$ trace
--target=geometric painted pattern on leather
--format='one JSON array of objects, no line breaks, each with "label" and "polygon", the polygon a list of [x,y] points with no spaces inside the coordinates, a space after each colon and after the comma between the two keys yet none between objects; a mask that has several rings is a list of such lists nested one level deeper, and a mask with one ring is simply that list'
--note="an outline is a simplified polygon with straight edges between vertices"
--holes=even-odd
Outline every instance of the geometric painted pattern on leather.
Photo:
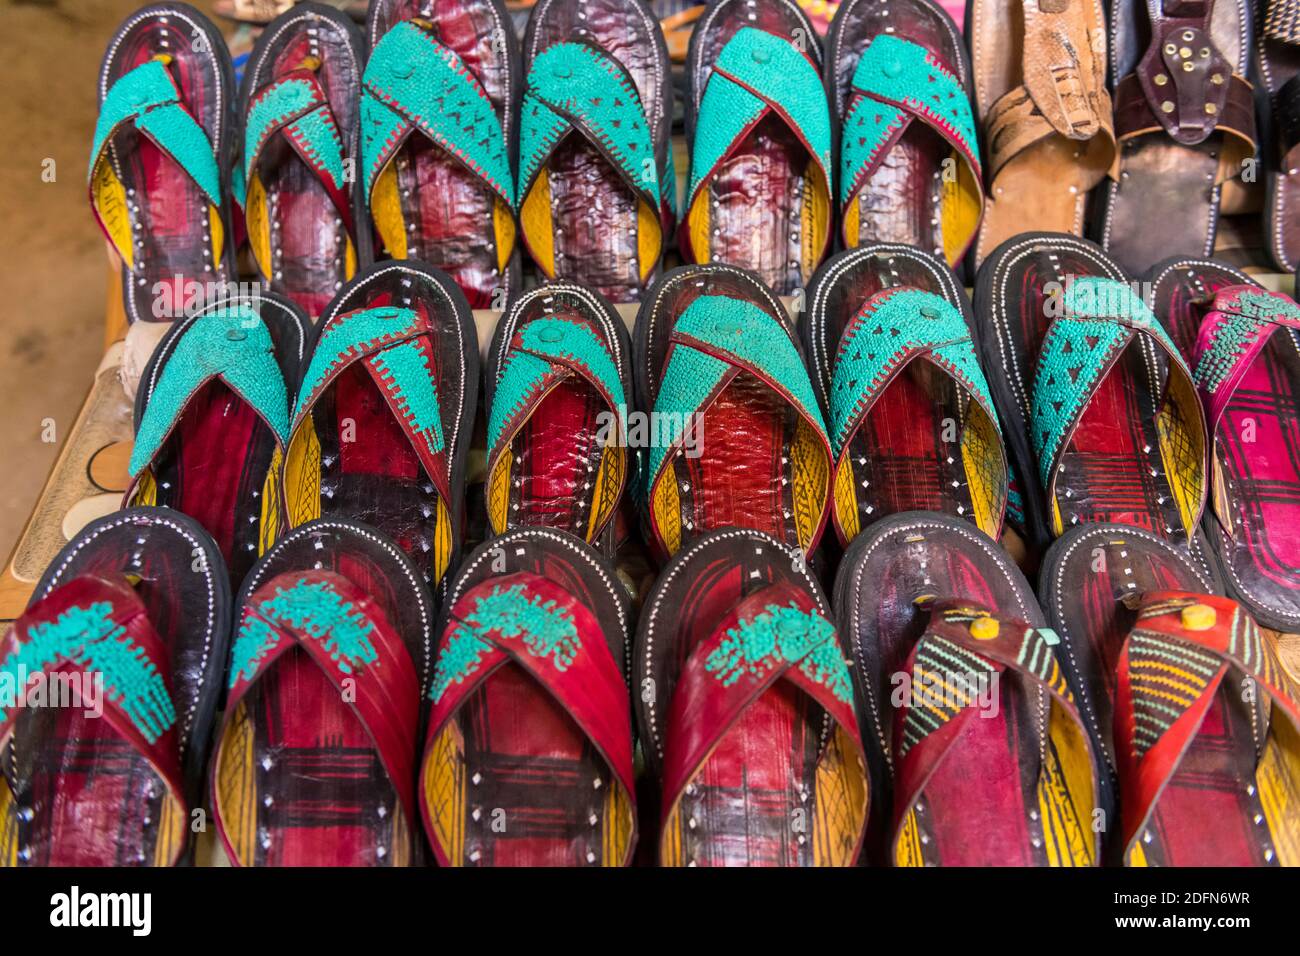
[{"label": "geometric painted pattern on leather", "polygon": [[371,638],[374,627],[373,622],[325,581],[308,583],[304,578],[286,588],[277,585],[275,595],[245,608],[233,646],[228,684],[231,688],[241,680],[251,680],[262,665],[265,656],[281,638],[276,628],[291,629],[299,636],[319,642],[344,674],[350,674],[379,659]]},{"label": "geometric painted pattern on leather", "polygon": [[[506,426],[530,405],[553,371],[565,371],[570,363],[583,369],[589,379],[599,383],[614,411],[627,404],[622,382],[609,344],[586,324],[556,317],[535,319],[526,325],[520,335],[520,345],[509,347],[494,394],[489,414],[487,450],[494,450]],[[547,358],[563,359],[563,362],[550,362]]]},{"label": "geometric painted pattern on leather", "polygon": [[[71,605],[53,621],[43,621],[27,626],[20,642],[0,665],[0,677],[14,690],[25,686],[32,675],[43,672],[64,660],[76,663],[93,673],[103,675],[105,696],[124,712],[146,740],[152,744],[176,724],[175,707],[164,675],[126,633],[126,628],[113,619],[114,609],[109,601],[97,601],[86,606]],[[8,718],[6,712],[0,707],[0,725]]]},{"label": "geometric painted pattern on leather", "polygon": [[839,647],[834,625],[815,610],[803,611],[793,604],[786,606],[767,604],[763,610],[747,620],[739,620],[706,659],[705,670],[728,687],[744,676],[760,679],[782,664],[795,664],[808,679],[825,687],[838,701],[852,705],[851,679],[845,658]]},{"label": "geometric painted pattern on leather", "polygon": [[102,158],[106,142],[118,125],[130,121],[170,156],[203,191],[212,205],[221,207],[221,178],[213,148],[204,130],[180,101],[180,95],[163,62],[153,58],[121,76],[108,91],[101,106],[93,141],[88,177],[93,180],[95,170]]},{"label": "geometric painted pattern on leather", "polygon": [[931,361],[949,373],[977,400],[1000,432],[987,381],[979,365],[967,323],[959,311],[943,297],[917,289],[895,289],[873,296],[845,328],[835,362],[830,399],[832,427],[831,436],[833,451],[838,458],[862,410],[874,399],[881,384],[885,381],[904,357],[926,350]]},{"label": "geometric painted pattern on leather", "polygon": [[[900,759],[916,744],[977,702],[972,695],[946,692],[949,688],[961,689],[961,680],[968,686],[998,670],[989,659],[936,633],[925,633],[918,642],[912,672],[917,679],[913,684],[913,694],[924,694],[924,704],[908,706],[905,717],[899,754]],[[1021,633],[1014,653],[1015,669],[1037,678],[1068,703],[1073,704],[1074,698],[1053,650],[1053,642],[1042,629],[1004,621],[1000,628],[1017,628]],[[944,625],[968,628],[976,621],[990,618],[979,608],[957,606],[940,611]],[[946,691],[941,694],[926,694],[925,687],[942,686]]]},{"label": "geometric painted pattern on leather", "polygon": [[859,60],[852,82],[853,93],[859,94],[845,118],[841,146],[840,187],[841,204],[847,202],[873,167],[882,148],[893,139],[894,133],[915,116],[937,129],[944,138],[956,144],[964,162],[970,165],[975,182],[982,181],[974,121],[968,97],[960,82],[924,46],[884,33],[873,39]]},{"label": "geometric painted pattern on leather", "polygon": [[1234,289],[1216,297],[1214,311],[1220,315],[1212,328],[1210,346],[1199,355],[1194,375],[1194,384],[1212,395],[1235,368],[1240,358],[1263,332],[1279,325],[1300,328],[1300,307],[1284,295],[1253,289]]},{"label": "geometric painted pattern on leather", "polygon": [[[828,444],[825,425],[803,360],[784,326],[762,309],[752,303],[718,294],[697,297],[677,318],[672,332],[688,336],[735,360],[729,364],[758,370],[782,388],[783,398],[793,402]],[[659,438],[650,451],[647,486],[651,488],[663,462],[686,428],[692,415],[699,411],[727,370],[729,362],[679,341],[673,344],[672,355],[664,371],[654,411],[666,414]]]},{"label": "geometric painted pattern on leather", "polygon": [[500,119],[481,84],[455,52],[437,41],[429,32],[406,20],[385,34],[375,47],[365,68],[361,101],[362,161],[365,176],[364,194],[369,200],[376,178],[405,134],[414,127],[477,175],[508,205],[514,206],[514,185]]},{"label": "geometric painted pattern on leather", "polygon": [[792,43],[790,39],[747,26],[736,32],[719,53],[700,100],[691,147],[691,165],[686,207],[690,209],[705,181],[762,114],[772,111],[794,130],[810,150],[828,185],[832,182],[831,121],[824,86],[812,61]]},{"label": "geometric painted pattern on leather", "polygon": [[659,208],[662,194],[676,187],[660,182],[651,135],[651,127],[636,88],[624,66],[601,50],[585,43],[569,42],[552,45],[536,57],[530,70],[520,115],[520,157],[517,194],[522,202],[533,181],[560,139],[573,129],[598,145],[634,189],[649,196],[653,210]]},{"label": "geometric painted pattern on leather", "polygon": [[1131,339],[1135,332],[1143,332],[1161,340],[1167,347],[1170,362],[1177,365],[1190,379],[1190,373],[1175,345],[1141,298],[1125,283],[1098,277],[1081,277],[1070,282],[1066,291],[1063,314],[1052,322],[1042,342],[1032,392],[1032,425],[1030,431],[1042,480],[1049,485],[1062,440],[1088,403],[1114,353]]},{"label": "geometric painted pattern on leather", "polygon": [[505,589],[496,585],[490,594],[476,598],[474,607],[451,632],[439,655],[429,697],[436,704],[453,684],[461,684],[477,671],[485,654],[489,653],[495,644],[519,639],[530,656],[548,661],[555,670],[562,672],[570,668],[583,648],[573,617],[554,601],[525,593],[525,584],[517,583]]},{"label": "geometric painted pattern on leather", "polygon": [[219,378],[252,407],[269,426],[281,447],[287,442],[289,427],[287,390],[270,332],[259,315],[245,304],[224,308],[193,318],[163,362],[155,387],[149,392],[127,470],[134,478],[150,463],[185,411],[187,403],[213,378]]},{"label": "geometric painted pattern on leather", "polygon": [[[1143,628],[1142,622],[1153,617],[1177,614],[1199,602],[1195,596],[1186,596],[1148,603],[1141,608],[1129,639],[1128,672],[1134,715],[1133,754],[1142,758],[1171,727],[1176,720],[1200,699],[1225,660],[1224,655],[1196,643],[1194,632],[1178,636]],[[1265,644],[1254,618],[1235,605],[1229,626],[1228,663],[1271,687],[1282,686],[1282,672],[1274,654]]]}]

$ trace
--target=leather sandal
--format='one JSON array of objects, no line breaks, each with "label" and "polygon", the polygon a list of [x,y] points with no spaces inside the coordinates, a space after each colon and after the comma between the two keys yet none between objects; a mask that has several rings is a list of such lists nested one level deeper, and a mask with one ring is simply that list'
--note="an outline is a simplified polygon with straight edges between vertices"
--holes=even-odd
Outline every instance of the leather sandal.
[{"label": "leather sandal", "polygon": [[1106,49],[1105,20],[1100,0],[971,0],[966,28],[972,52],[976,108],[984,134],[989,191],[975,252],[976,267],[999,245],[1029,226],[1055,232],[1083,235],[1088,194],[1115,167],[1116,152],[1110,96],[1106,88]]},{"label": "leather sandal", "polygon": [[543,526],[565,531],[591,542],[602,541],[607,554],[612,554],[614,522],[631,471],[627,445],[626,415],[632,392],[630,341],[625,323],[599,294],[575,282],[548,283],[521,296],[497,325],[485,373],[488,429],[486,495],[489,527],[493,535],[521,526]]},{"label": "leather sandal", "polygon": [[787,546],[767,534],[740,528],[723,528],[690,542],[662,571],[644,605],[637,636],[634,677],[642,744],[660,800],[657,858],[662,866],[849,866],[856,862],[864,836],[869,806],[880,798],[869,786],[855,708],[855,694],[844,647],[819,586],[805,565],[791,561]]},{"label": "leather sandal", "polygon": [[987,316],[989,333],[980,341],[990,385],[1004,425],[1018,479],[1023,483],[1032,539],[1040,546],[1074,524],[1099,521],[1135,524],[1200,550],[1205,545],[1198,530],[1207,491],[1205,425],[1190,368],[1172,339],[1113,262],[1095,245],[1075,237],[1034,233],[1006,242],[985,261],[976,283],[976,314]]},{"label": "leather sandal", "polygon": [[1086,711],[1081,708],[1060,664],[1056,636],[1048,627],[1027,581],[1003,549],[962,520],[933,512],[894,514],[864,531],[847,550],[835,584],[835,613],[847,633],[864,700],[864,733],[874,777],[870,861],[899,866],[1093,866],[1101,856],[1093,815],[1101,797],[1100,772]]},{"label": "leather sandal", "polygon": [[234,247],[229,196],[229,173],[234,153],[233,69],[223,36],[202,13],[185,3],[164,2],[145,7],[128,17],[111,39],[99,75],[99,108],[88,175],[90,204],[119,261],[125,310],[128,322],[170,320],[183,312],[176,304],[191,301],[191,283],[228,283],[234,278]]},{"label": "leather sandal", "polygon": [[0,711],[0,753],[6,770],[0,782],[0,866],[172,866],[191,857],[191,808],[200,808],[207,752],[222,686],[231,613],[229,586],[221,556],[211,538],[188,516],[163,508],[130,508],[91,522],[58,553],[38,584],[26,610],[0,643],[0,676],[9,692]]},{"label": "leather sandal", "polygon": [[669,56],[657,21],[643,0],[541,0],[532,11],[524,43],[525,88],[519,110],[520,142],[517,192],[523,238],[532,258],[547,279],[573,279],[588,285],[614,302],[638,302],[657,272],[674,227],[676,212],[676,182],[671,151],[672,91]]},{"label": "leather sandal", "polygon": [[693,33],[687,65],[686,135],[692,153],[680,240],[683,259],[694,263],[726,263],[752,271],[782,296],[804,288],[830,248],[832,237],[833,131],[823,82],[821,44],[804,12],[791,0],[755,4],[741,0],[712,0]]},{"label": "leather sandal", "polygon": [[228,567],[233,587],[237,589],[256,558],[275,541],[284,526],[278,481],[288,440],[289,416],[310,329],[309,321],[292,302],[268,292],[254,298],[236,299],[176,323],[160,341],[141,376],[134,407],[135,436],[128,468],[132,480],[123,498],[124,505],[154,505],[172,508],[193,517],[214,538]]},{"label": "leather sandal", "polygon": [[431,682],[433,606],[421,574],[394,543],[367,525],[324,518],[301,526],[282,537],[251,571],[238,597],[225,707],[211,768],[212,810],[219,837],[231,863],[240,866],[406,866],[420,862],[414,787],[421,700]]},{"label": "leather sandal", "polygon": [[361,136],[358,187],[379,248],[395,259],[417,259],[449,274],[474,308],[500,308],[520,287],[521,278],[516,236],[513,160],[517,138],[515,109],[520,91],[518,44],[512,23],[500,0],[455,0],[438,4],[436,21],[427,17],[430,5],[422,0],[373,0],[366,29],[370,52],[364,75],[360,109]]},{"label": "leather sandal", "polygon": [[838,197],[844,246],[851,248],[870,243],[893,242],[913,245],[944,258],[949,265],[957,266],[974,240],[984,205],[981,162],[970,101],[970,67],[961,32],[935,0],[902,0],[885,6],[872,0],[849,0],[839,6],[827,40],[827,84],[835,126],[839,129]]},{"label": "leather sandal", "polygon": [[487,541],[470,556],[449,589],[441,629],[440,648],[429,698],[431,709],[418,787],[425,828],[439,863],[445,866],[628,866],[635,850],[637,817],[630,696],[628,687],[630,600],[613,567],[587,544],[562,531],[524,527]]},{"label": "leather sandal", "polygon": [[1115,129],[1121,145],[1118,176],[1102,194],[1101,244],[1125,270],[1138,275],[1169,255],[1208,256],[1214,252],[1223,184],[1243,174],[1243,163],[1256,155],[1255,106],[1252,87],[1246,76],[1251,14],[1246,0],[1115,0],[1112,9],[1112,72],[1115,89]]},{"label": "leather sandal", "polygon": [[966,518],[995,539],[1000,535],[1008,496],[1007,460],[997,416],[973,339],[974,321],[965,291],[942,259],[909,246],[881,243],[862,246],[830,258],[807,291],[809,307],[800,324],[819,397],[827,409],[834,464],[832,519],[842,544],[878,519],[900,511],[939,511]]},{"label": "leather sandal", "polygon": [[242,155],[234,170],[234,199],[241,206],[249,244],[263,286],[288,297],[313,318],[319,314],[370,253],[359,249],[352,185],[357,167],[358,113],[363,56],[361,32],[351,20],[334,8],[310,2],[299,4],[273,21],[259,37],[244,71],[240,99]]},{"label": "leather sandal", "polygon": [[661,559],[676,552],[685,542],[713,528],[732,525],[755,528],[785,542],[791,550],[811,557],[823,533],[829,511],[832,456],[826,429],[792,322],[780,301],[753,274],[728,266],[682,266],[663,275],[639,310],[634,335],[634,366],[642,410],[650,412],[653,430],[645,473],[646,540]]},{"label": "leather sandal", "polygon": [[1219,584],[1183,551],[1139,529],[1110,525],[1075,528],[1049,550],[1041,572],[1040,589],[1048,619],[1061,640],[1062,659],[1088,702],[1118,806],[1107,806],[1108,861],[1133,866],[1300,866],[1300,705],[1300,691],[1279,663],[1273,643],[1242,607],[1220,595]]}]

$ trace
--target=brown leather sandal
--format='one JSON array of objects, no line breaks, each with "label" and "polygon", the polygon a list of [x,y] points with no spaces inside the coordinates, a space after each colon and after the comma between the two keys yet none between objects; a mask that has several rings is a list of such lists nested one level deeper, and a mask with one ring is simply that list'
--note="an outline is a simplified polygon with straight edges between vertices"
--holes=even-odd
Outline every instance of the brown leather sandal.
[{"label": "brown leather sandal", "polygon": [[1105,191],[1101,243],[1126,271],[1135,274],[1172,255],[1206,256],[1213,252],[1223,184],[1243,173],[1243,161],[1256,155],[1253,86],[1243,77],[1250,15],[1245,0],[1154,0],[1149,6],[1129,0],[1115,0],[1112,9],[1113,78],[1115,83],[1115,130],[1121,144],[1119,176]]},{"label": "brown leather sandal", "polygon": [[[1110,97],[1105,88],[1106,41],[1103,12],[1099,0],[970,0],[966,31],[972,52],[977,113],[984,132],[990,187],[976,247],[976,266],[992,250],[1027,227],[1082,235],[1088,192],[1115,168],[1115,145]],[[1022,20],[1019,30],[1011,27],[1016,17]]]}]

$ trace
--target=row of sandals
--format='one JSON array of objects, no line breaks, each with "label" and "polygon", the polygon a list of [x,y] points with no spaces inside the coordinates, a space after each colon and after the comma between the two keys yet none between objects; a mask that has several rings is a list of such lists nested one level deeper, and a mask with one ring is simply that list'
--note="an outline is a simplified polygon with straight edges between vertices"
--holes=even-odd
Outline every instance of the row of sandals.
[{"label": "row of sandals", "polygon": [[[121,260],[128,318],[155,318],[159,284],[233,278],[235,250],[246,239],[261,280],[316,317],[358,270],[377,258],[418,259],[449,273],[475,308],[499,308],[522,289],[521,247],[544,278],[580,280],[616,303],[642,300],[677,230],[683,261],[747,267],[780,295],[805,288],[832,248],[894,241],[933,251],[949,264],[979,263],[1026,226],[1082,235],[1092,195],[1091,231],[1129,274],[1140,274],[1168,255],[1210,255],[1220,218],[1237,204],[1240,182],[1256,179],[1255,101],[1246,75],[1253,25],[1246,0],[1115,4],[1109,46],[1100,5],[1092,1],[973,0],[968,27],[973,67],[960,33],[933,0],[844,0],[824,44],[793,0],[712,0],[692,35],[684,118],[690,170],[680,213],[672,148],[674,96],[664,36],[642,0],[543,0],[535,6],[521,50],[501,0],[373,0],[364,37],[344,14],[310,3],[297,5],[266,27],[247,63],[237,97],[227,48],[212,24],[184,3],[146,6],[119,28],[103,64],[89,188],[97,216]],[[1300,27],[1286,0],[1272,0],[1256,55],[1272,138],[1258,174],[1268,174],[1267,230],[1272,257],[1289,273],[1300,258]]]},{"label": "row of sandals", "polygon": [[[681,266],[652,285],[631,335],[601,294],[576,282],[552,282],[519,296],[498,324],[485,367],[484,543],[463,558],[467,483],[480,355],[466,298],[446,275],[415,261],[377,263],[346,284],[313,329],[298,306],[273,294],[223,304],[174,324],[141,378],[127,507],[88,526],[56,557],[0,651],[4,675],[68,674],[103,683],[102,720],[78,708],[11,708],[0,717],[5,754],[0,860],[21,864],[165,864],[185,860],[206,799],[226,853],[236,864],[398,865],[432,858],[449,865],[995,864],[1300,864],[1300,702],[1266,627],[1300,631],[1300,442],[1295,415],[1300,369],[1300,307],[1213,260],[1172,259],[1149,276],[1150,304],[1102,249],[1068,234],[1028,234],[994,249],[976,280],[975,307],[941,258],[901,244],[872,244],[834,256],[816,276],[797,322],[756,274],[727,265]],[[661,571],[638,597],[611,558],[637,523]],[[1043,560],[1036,590],[998,542],[1010,529]]]}]

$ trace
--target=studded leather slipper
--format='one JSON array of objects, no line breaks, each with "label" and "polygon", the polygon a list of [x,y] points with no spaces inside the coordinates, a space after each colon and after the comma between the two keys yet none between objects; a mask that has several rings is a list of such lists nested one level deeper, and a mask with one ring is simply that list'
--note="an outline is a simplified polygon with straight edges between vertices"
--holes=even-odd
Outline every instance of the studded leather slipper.
[{"label": "studded leather slipper", "polygon": [[783,296],[805,286],[830,248],[833,230],[833,130],[822,77],[822,47],[804,11],[792,0],[756,4],[743,0],[712,0],[692,34],[687,66],[686,134],[691,153],[681,241],[683,259],[696,263],[725,263],[751,270]]},{"label": "studded leather slipper", "polygon": [[372,222],[379,249],[395,259],[418,259],[448,273],[474,308],[499,308],[519,288],[520,274],[516,237],[513,159],[517,137],[514,112],[520,93],[518,46],[512,23],[501,0],[373,0],[366,27],[370,53],[365,69],[360,109],[362,161],[357,174],[363,209]]},{"label": "studded leather slipper", "polygon": [[676,212],[676,182],[671,153],[672,85],[668,54],[660,26],[643,0],[542,0],[533,8],[524,42],[525,85],[519,109],[520,142],[517,192],[523,237],[532,258],[545,277],[578,280],[616,302],[639,301],[655,275],[672,234]]},{"label": "studded leather slipper", "polygon": [[[513,527],[538,526],[561,529],[593,543],[612,527],[630,472],[626,423],[632,391],[630,342],[625,323],[597,292],[575,283],[554,281],[522,295],[497,325],[485,373],[487,419],[487,507],[490,530],[497,535]],[[611,535],[604,535],[607,552],[612,548]]]},{"label": "studded leather slipper", "polygon": [[171,319],[176,313],[175,303],[188,301],[191,283],[225,283],[233,279],[233,235],[230,218],[229,174],[234,152],[233,69],[224,39],[208,18],[186,3],[167,2],[146,6],[129,16],[111,38],[99,75],[99,107],[89,169],[89,197],[96,219],[120,261],[125,313],[129,322]]},{"label": "studded leather slipper", "polygon": [[324,518],[288,532],[251,570],[237,601],[224,716],[217,735],[211,773],[213,815],[225,852],[233,864],[244,866],[401,866],[419,862],[414,784],[420,722],[420,700],[429,687],[432,657],[433,606],[419,571],[387,537],[360,523]]},{"label": "studded leather slipper", "polygon": [[1300,756],[1300,716],[1296,687],[1280,666],[1271,642],[1242,607],[1220,595],[1219,584],[1181,550],[1145,531],[1124,526],[1096,525],[1075,529],[1052,546],[1042,567],[1040,589],[1049,620],[1060,637],[1065,659],[1096,714],[1096,735],[1117,784],[1118,810],[1106,809],[1109,858],[1127,865],[1198,866],[1300,865],[1300,783],[1296,770]]},{"label": "studded leather slipper", "polygon": [[0,643],[0,678],[9,691],[0,706],[0,744],[4,767],[0,790],[0,866],[171,866],[186,859],[190,850],[191,810],[200,807],[206,756],[222,684],[230,619],[230,591],[222,558],[213,541],[194,520],[167,508],[130,508],[91,522],[58,553],[36,588],[28,608]]},{"label": "studded leather slipper", "polygon": [[627,680],[630,600],[613,567],[588,545],[565,532],[525,527],[487,541],[470,556],[449,590],[430,697],[432,706],[418,791],[426,830],[440,865],[456,866],[624,866],[630,863],[637,836],[630,701]]},{"label": "studded leather slipper", "polygon": [[786,545],[762,532],[724,527],[688,543],[662,571],[644,605],[638,630],[634,670],[641,738],[661,800],[657,857],[664,866],[848,866],[857,862],[869,808],[879,797],[869,788],[846,653],[821,590],[803,562],[792,561]]},{"label": "studded leather slipper", "polygon": [[713,528],[731,525],[755,528],[785,542],[790,549],[812,555],[825,528],[830,501],[831,450],[825,426],[792,323],[783,305],[751,272],[720,266],[685,266],[668,272],[654,287],[639,311],[634,332],[635,368],[643,410],[650,412],[651,434],[645,489],[647,540],[661,557],[675,553],[685,541]]},{"label": "studded leather slipper", "polygon": [[357,231],[353,191],[358,161],[358,114],[363,56],[361,33],[351,19],[333,7],[311,2],[298,4],[274,20],[259,37],[244,70],[240,101],[242,128],[241,158],[235,169],[235,199],[242,206],[249,245],[264,286],[284,294],[315,318],[369,254],[359,249],[363,238]]},{"label": "studded leather slipper", "polygon": [[391,537],[415,562],[435,590],[448,569],[456,564],[461,542],[466,462],[477,393],[479,356],[476,333],[465,297],[446,275],[414,261],[379,263],[361,272],[330,305],[315,328],[290,426],[281,487],[290,527],[323,516],[364,520]]},{"label": "studded leather slipper", "polygon": [[309,321],[294,304],[269,292],[253,298],[233,299],[191,317],[177,321],[159,343],[142,374],[135,401],[135,437],[129,468],[132,480],[124,496],[125,504],[166,506],[190,515],[215,539],[237,588],[254,560],[276,537],[283,526],[278,480],[287,443],[290,411],[309,332]]},{"label": "studded leather slipper", "polygon": [[813,379],[829,415],[831,443],[835,456],[832,517],[842,544],[877,519],[899,511],[932,510],[965,517],[990,536],[999,537],[1008,500],[1007,457],[987,381],[979,365],[969,301],[951,269],[938,257],[900,244],[872,243],[832,257],[813,280],[801,329],[813,368]]},{"label": "studded leather slipper", "polygon": [[835,613],[849,639],[864,698],[864,729],[873,772],[872,858],[894,866],[1089,866],[1098,864],[1100,845],[1093,823],[1101,795],[1089,722],[1060,666],[1056,635],[1048,628],[1028,583],[1005,552],[965,521],[936,513],[916,512],[892,516],[863,531],[846,552],[835,585]]},{"label": "studded leather slipper", "polygon": [[888,5],[869,0],[847,0],[839,6],[827,38],[827,83],[834,121],[839,129],[838,199],[844,245],[849,248],[880,242],[894,242],[919,247],[958,267],[975,237],[984,204],[981,162],[970,98],[971,70],[961,33],[941,6],[933,0],[903,0]]}]

